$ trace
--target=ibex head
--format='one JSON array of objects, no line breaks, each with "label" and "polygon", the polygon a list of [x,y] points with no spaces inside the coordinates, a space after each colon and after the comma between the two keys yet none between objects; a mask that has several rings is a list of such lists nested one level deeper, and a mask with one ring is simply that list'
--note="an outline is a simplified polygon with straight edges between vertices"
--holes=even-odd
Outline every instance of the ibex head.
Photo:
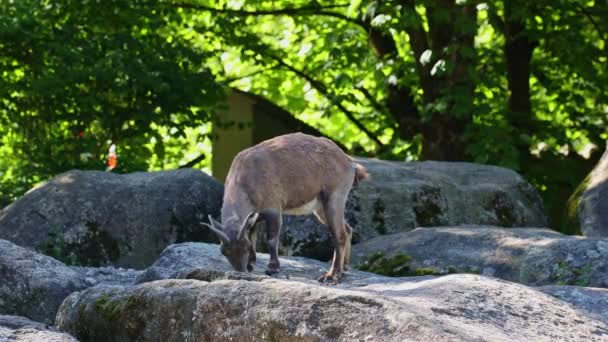
[{"label": "ibex head", "polygon": [[220,251],[227,259],[236,271],[244,272],[246,269],[249,273],[253,270],[255,262],[255,250],[249,237],[249,232],[257,222],[259,215],[257,213],[251,212],[243,222],[238,222],[238,220],[229,221],[225,226],[214,220],[209,214],[209,220],[210,224],[201,223],[206,226],[218,236],[220,243]]}]

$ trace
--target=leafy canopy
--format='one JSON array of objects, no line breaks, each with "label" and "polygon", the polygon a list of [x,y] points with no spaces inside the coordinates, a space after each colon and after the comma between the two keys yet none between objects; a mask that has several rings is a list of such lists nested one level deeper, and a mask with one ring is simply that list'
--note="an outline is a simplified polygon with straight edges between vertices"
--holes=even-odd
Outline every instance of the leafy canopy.
[{"label": "leafy canopy", "polygon": [[180,10],[157,0],[134,1],[60,1],[0,1],[0,137],[0,190],[4,198],[23,193],[31,184],[72,168],[99,169],[104,167],[105,155],[110,144],[117,144],[122,157],[119,163],[120,171],[145,170],[155,164],[160,167],[173,157],[166,154],[166,141],[180,142],[185,145],[186,131],[199,128],[193,135],[200,141],[206,136],[200,132],[200,127],[210,119],[210,108],[223,96],[205,62],[207,53],[192,43],[193,37],[183,28],[187,23]]},{"label": "leafy canopy", "polygon": [[7,198],[24,192],[31,185],[69,168],[101,169],[109,143],[118,143],[121,171],[176,167],[209,150],[208,132],[213,110],[222,98],[221,87],[228,86],[262,95],[348,147],[350,153],[402,160],[427,159],[471,161],[499,165],[518,170],[541,191],[556,226],[567,198],[600,155],[592,146],[603,146],[607,136],[608,85],[608,4],[606,0],[500,0],[487,2],[467,0],[353,0],[347,1],[217,0],[62,1],[23,0],[0,2],[0,185],[0,197]]}]

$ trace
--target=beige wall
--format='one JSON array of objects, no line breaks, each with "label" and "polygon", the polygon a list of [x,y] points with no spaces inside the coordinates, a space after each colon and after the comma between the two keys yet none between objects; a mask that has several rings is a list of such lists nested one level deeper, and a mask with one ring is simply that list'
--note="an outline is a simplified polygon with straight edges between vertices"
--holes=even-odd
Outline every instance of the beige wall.
[{"label": "beige wall", "polygon": [[294,118],[287,112],[266,100],[251,94],[234,91],[228,94],[227,103],[227,109],[219,114],[219,124],[214,124],[213,130],[212,157],[212,176],[224,182],[234,157],[241,151],[260,142],[282,134],[299,131],[314,135],[321,135],[319,132]]},{"label": "beige wall", "polygon": [[227,109],[219,114],[218,123],[213,126],[213,132],[214,138],[212,144],[212,173],[214,177],[221,181],[225,180],[227,174],[233,159],[240,151],[253,145],[253,110],[254,100],[243,94],[234,92],[229,94],[227,99],[228,105]]}]

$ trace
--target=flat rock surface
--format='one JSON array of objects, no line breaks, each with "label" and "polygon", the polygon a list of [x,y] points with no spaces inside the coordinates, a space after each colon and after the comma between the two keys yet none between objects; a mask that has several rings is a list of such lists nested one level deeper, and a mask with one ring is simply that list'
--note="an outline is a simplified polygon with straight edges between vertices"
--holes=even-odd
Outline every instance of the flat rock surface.
[{"label": "flat rock surface", "polygon": [[[175,278],[192,278],[204,280],[211,280],[227,276],[245,277],[249,279],[267,278],[265,271],[270,255],[263,253],[257,253],[257,259],[253,273],[245,273],[233,272],[230,265],[224,256],[220,254],[218,245],[204,243],[188,242],[169,246],[161,254],[158,260],[138,277],[138,283],[162,279]],[[316,279],[330,268],[330,263],[301,257],[286,257],[280,256],[281,270],[275,278],[285,279],[300,278],[312,280]],[[375,274],[350,269],[344,276],[344,282],[362,282],[379,277]]]},{"label": "flat rock surface", "polygon": [[587,315],[567,303],[526,286],[476,275],[461,274],[441,277],[384,280],[380,278],[373,282],[357,285],[347,283],[336,286],[320,285],[314,282],[265,278],[245,280],[241,279],[219,279],[211,282],[189,279],[170,279],[150,282],[134,286],[98,286],[70,295],[62,305],[57,317],[57,326],[84,341],[257,341],[261,340],[280,341],[608,341],[608,326],[603,322]]},{"label": "flat rock surface", "polygon": [[564,301],[572,304],[580,310],[605,322],[608,323],[608,289],[600,288],[593,288],[574,286],[547,286],[539,287],[538,290],[544,293],[551,295]]},{"label": "flat rock surface", "polygon": [[467,226],[418,228],[409,232],[398,233],[379,237],[354,245],[352,250],[353,264],[363,264],[373,253],[381,252],[390,257],[400,253],[411,257],[410,267],[414,269],[425,268],[441,273],[460,272],[468,272],[491,276],[530,285],[549,285],[553,284],[604,287],[608,287],[608,239],[579,237],[565,235],[546,229],[524,228],[514,228],[506,229],[499,227],[465,225]]},{"label": "flat rock surface", "polygon": [[23,317],[15,316],[0,315],[0,342],[79,342],[74,337],[66,333],[60,333],[57,329],[41,323],[35,322]]},{"label": "flat rock surface", "polygon": [[110,266],[102,267],[86,267],[70,266],[70,268],[78,273],[82,276],[89,286],[100,285],[98,284],[113,285],[129,285],[134,284],[143,272],[142,270],[127,269]]}]

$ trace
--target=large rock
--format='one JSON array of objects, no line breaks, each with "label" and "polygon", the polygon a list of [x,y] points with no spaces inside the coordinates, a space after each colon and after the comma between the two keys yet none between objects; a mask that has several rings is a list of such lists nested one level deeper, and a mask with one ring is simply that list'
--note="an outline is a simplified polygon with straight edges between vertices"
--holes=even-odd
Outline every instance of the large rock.
[{"label": "large rock", "polygon": [[[166,248],[155,263],[141,274],[137,281],[139,283],[162,279],[176,278],[181,279],[191,278],[208,281],[219,278],[232,277],[252,279],[263,278],[269,258],[269,254],[257,253],[255,269],[250,275],[237,272],[232,272],[232,268],[226,259],[219,251],[218,245],[191,242],[172,245]],[[299,257],[286,257],[280,256],[281,271],[277,277],[282,278],[291,278],[316,279],[329,268],[330,264],[325,262]],[[344,276],[346,282],[364,281],[378,277],[374,274],[350,269]]]},{"label": "large rock", "polygon": [[596,288],[590,288],[575,286],[545,286],[538,288],[539,291],[553,296],[571,304],[588,315],[596,318],[604,322],[608,323],[608,289]]},{"label": "large rock", "polygon": [[[359,158],[357,160],[367,168],[371,176],[369,180],[362,182],[351,193],[347,206],[347,219],[355,229],[354,242],[363,241],[381,235],[405,231],[424,226],[446,226],[464,224],[492,225],[507,227],[543,227],[547,225],[547,220],[540,197],[533,187],[514,171],[499,167],[467,163],[443,162],[398,162]],[[284,254],[307,256],[323,260],[329,259],[332,254],[331,238],[326,228],[320,225],[311,217],[293,217],[285,216],[282,234],[282,249]]]},{"label": "large rock", "polygon": [[[440,341],[470,340],[481,341],[601,341],[608,340],[608,326],[598,306],[591,305],[591,299],[566,299],[570,304],[528,287],[500,280],[468,274],[403,278],[390,278],[352,270],[347,272],[342,283],[336,286],[319,285],[314,279],[327,267],[326,263],[299,257],[281,258],[283,269],[280,275],[272,278],[261,274],[269,256],[258,253],[256,270],[253,274],[233,272],[216,245],[200,243],[183,243],[168,247],[155,264],[145,272],[146,282],[133,286],[97,286],[70,295],[61,306],[56,319],[57,326],[84,341],[309,341]],[[562,289],[569,292],[569,287],[557,286],[551,292],[548,287],[543,290],[559,298]],[[597,298],[593,303],[599,305]]]},{"label": "large rock", "polygon": [[17,316],[8,316],[0,315],[0,341],[5,342],[79,342],[74,337],[68,334],[59,332],[54,328],[41,323],[32,321],[26,318]]},{"label": "large rock", "polygon": [[16,245],[8,241],[0,239],[0,314],[18,315],[49,324],[53,322],[58,308],[62,301],[71,293],[95,285],[129,285],[134,283],[143,271],[114,268],[110,267],[95,268],[83,267],[69,267],[57,260]]},{"label": "large rock", "polygon": [[587,238],[564,235],[547,229],[521,228],[506,229],[498,227],[476,226],[418,228],[413,231],[378,237],[353,246],[353,264],[362,264],[377,252],[382,252],[388,265],[393,257],[402,254],[411,257],[409,264],[410,269],[425,269],[439,273],[464,272],[479,273],[525,284],[536,285],[557,284],[608,287],[608,239]]},{"label": "large rock", "polygon": [[579,186],[568,202],[568,214],[570,224],[578,225],[579,230],[583,235],[593,237],[608,237],[608,147],[595,167]]},{"label": "large rock", "polygon": [[344,341],[608,341],[608,324],[586,315],[569,304],[525,286],[480,276],[463,274],[442,277],[406,280],[379,278],[376,282],[356,285],[322,286],[315,282],[262,278],[248,280],[221,279],[210,282],[190,279],[172,279],[150,282],[134,286],[98,286],[73,294],[64,301],[57,316],[56,326],[85,341]]},{"label": "large rock", "polygon": [[47,253],[73,264],[95,266],[111,264],[139,268],[147,266],[154,261],[165,247],[177,241],[205,240],[212,241],[215,237],[200,226],[199,221],[206,218],[208,214],[218,216],[222,201],[223,185],[200,171],[192,169],[159,172],[122,174],[93,171],[72,171],[62,174],[30,191],[19,200],[0,211],[0,237],[20,245],[43,250]]},{"label": "large rock", "polygon": [[37,321],[52,324],[54,320],[57,309],[63,300],[72,292],[82,290],[89,285],[79,273],[67,267],[62,263],[52,258],[45,256],[15,245],[5,240],[0,240],[0,314],[24,316]]},{"label": "large rock", "polygon": [[86,267],[70,266],[70,268],[80,274],[80,275],[90,287],[101,284],[110,285],[129,285],[134,284],[144,271],[139,270],[118,268],[113,266],[99,267]]}]

